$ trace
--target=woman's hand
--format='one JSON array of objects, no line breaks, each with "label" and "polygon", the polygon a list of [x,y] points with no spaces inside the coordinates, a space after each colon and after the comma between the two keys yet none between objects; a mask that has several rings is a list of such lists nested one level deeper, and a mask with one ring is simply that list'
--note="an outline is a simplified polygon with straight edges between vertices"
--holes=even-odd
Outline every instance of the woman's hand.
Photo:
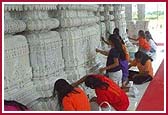
[{"label": "woman's hand", "polygon": [[73,87],[77,87],[79,85],[84,82],[88,75],[83,76],[82,78],[75,82],[71,84]]},{"label": "woman's hand", "polygon": [[104,37],[101,37],[101,40],[104,41],[105,41]]},{"label": "woman's hand", "polygon": [[90,102],[96,102],[97,101],[97,97],[92,97],[90,100]]},{"label": "woman's hand", "polygon": [[109,52],[108,51],[104,51],[97,48],[96,47],[96,52],[106,56],[108,56]]},{"label": "woman's hand", "polygon": [[100,52],[100,51],[97,47],[96,50],[97,53]]},{"label": "woman's hand", "polygon": [[105,71],[106,69],[107,68],[103,67],[99,69],[100,74],[101,73]]},{"label": "woman's hand", "polygon": [[71,84],[73,87],[77,87],[79,84],[76,82]]}]

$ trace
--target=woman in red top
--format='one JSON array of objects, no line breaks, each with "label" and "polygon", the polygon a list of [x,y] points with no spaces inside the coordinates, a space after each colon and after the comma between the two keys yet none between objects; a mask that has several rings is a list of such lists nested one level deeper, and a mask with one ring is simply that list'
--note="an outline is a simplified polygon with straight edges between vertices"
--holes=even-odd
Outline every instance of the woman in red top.
[{"label": "woman in red top", "polygon": [[84,92],[84,91],[79,88],[75,88],[66,81],[64,79],[60,79],[56,81],[54,87],[53,96],[55,97],[57,93],[58,99],[58,101],[60,105],[63,109],[65,111],[90,111],[90,104],[87,96]]},{"label": "woman in red top", "polygon": [[129,64],[129,68],[133,66],[137,66],[138,69],[139,71],[140,72],[129,70],[129,80],[134,82],[136,84],[141,84],[151,81],[153,78],[153,70],[152,63],[153,59],[146,54],[140,51],[139,51],[135,53],[135,59]]},{"label": "woman in red top", "polygon": [[[103,102],[105,101],[109,103],[114,109],[115,107],[115,110],[119,111],[123,111],[127,110],[128,106],[129,106],[129,102],[128,97],[124,91],[114,82],[110,79],[105,76],[96,74],[90,74],[92,75],[88,75],[79,80],[79,81],[73,84],[77,85],[83,82],[85,82],[85,85],[90,88],[95,89],[96,95],[97,96],[96,99],[94,97],[94,101],[96,101],[99,105]],[[102,107],[106,107],[107,105],[105,104],[103,105],[102,106]],[[92,98],[91,100],[93,100]]]},{"label": "woman in red top", "polygon": [[139,43],[139,50],[145,53],[150,51],[151,49],[151,48],[145,37],[145,34],[143,30],[139,30],[138,34],[139,38],[138,37]]}]

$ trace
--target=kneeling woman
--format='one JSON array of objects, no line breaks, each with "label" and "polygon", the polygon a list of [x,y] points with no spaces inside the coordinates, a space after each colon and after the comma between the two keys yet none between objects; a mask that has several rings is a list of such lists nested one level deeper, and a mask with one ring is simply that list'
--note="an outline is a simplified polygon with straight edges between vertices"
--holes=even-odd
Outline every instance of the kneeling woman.
[{"label": "kneeling woman", "polygon": [[140,51],[139,51],[135,53],[135,59],[130,63],[129,68],[133,66],[137,66],[137,67],[139,71],[140,72],[130,71],[129,72],[129,80],[133,81],[136,84],[142,84],[146,82],[151,81],[153,78],[153,72],[152,63],[152,59],[146,54]]},{"label": "kneeling woman", "polygon": [[[76,84],[76,86],[83,82],[85,82],[85,84],[86,86],[92,88],[90,89],[95,89],[95,92],[97,97],[92,98],[91,100],[96,102],[99,105],[104,102],[105,102],[105,101],[109,103],[112,107],[113,108],[118,111],[123,111],[127,110],[128,106],[129,106],[129,102],[128,97],[124,91],[113,81],[105,76],[96,74],[90,74],[92,75],[87,75],[75,83],[74,82],[74,87]],[[105,104],[103,104],[102,107],[105,108],[108,106]]]},{"label": "kneeling woman", "polygon": [[90,111],[90,104],[87,96],[84,92],[84,91],[79,88],[75,88],[66,81],[64,79],[60,79],[56,81],[54,87],[53,96],[55,97],[57,93],[58,97],[58,100],[61,107],[63,107],[63,110],[66,111]]}]

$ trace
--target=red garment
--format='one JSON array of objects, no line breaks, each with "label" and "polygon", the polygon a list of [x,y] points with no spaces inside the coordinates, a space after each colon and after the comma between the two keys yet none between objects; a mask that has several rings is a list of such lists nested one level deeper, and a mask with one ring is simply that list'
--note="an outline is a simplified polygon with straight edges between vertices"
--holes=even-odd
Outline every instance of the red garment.
[{"label": "red garment", "polygon": [[[4,111],[22,111],[18,106],[10,105],[4,105]],[[29,109],[25,109],[24,111],[31,111]]]},{"label": "red garment", "polygon": [[[127,110],[128,106],[129,106],[129,102],[128,97],[124,91],[114,82],[110,79],[102,75],[96,75],[94,76],[104,82],[109,84],[109,86],[107,90],[103,89],[97,88],[95,90],[97,97],[97,103],[100,104],[104,101],[110,102],[108,103],[115,108],[115,109],[119,111],[123,111]],[[105,104],[102,106],[106,106]]]},{"label": "red garment", "polygon": [[90,111],[90,104],[87,96],[84,92],[84,91],[79,88],[75,88],[76,91],[80,93],[73,93],[75,92],[68,93],[68,96],[65,96],[63,99],[63,104],[62,102],[63,106],[63,110],[66,111]]},{"label": "red garment", "polygon": [[139,47],[140,47],[146,50],[146,51],[150,51],[151,48],[149,44],[146,39],[145,39],[142,37],[137,38],[139,39]]},{"label": "red garment", "polygon": [[11,106],[5,105],[4,108],[5,111],[20,111],[18,110],[20,109],[15,106]]}]

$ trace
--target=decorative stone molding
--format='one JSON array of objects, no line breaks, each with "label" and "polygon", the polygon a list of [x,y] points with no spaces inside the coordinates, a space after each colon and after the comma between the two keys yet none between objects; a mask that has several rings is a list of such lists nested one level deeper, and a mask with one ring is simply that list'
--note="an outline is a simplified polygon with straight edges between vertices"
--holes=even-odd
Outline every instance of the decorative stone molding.
[{"label": "decorative stone molding", "polygon": [[25,105],[29,104],[30,103],[39,98],[40,98],[40,96],[34,87],[34,85],[30,82],[23,87],[19,89],[15,88],[13,88],[9,90],[5,90],[4,96],[6,100],[15,100]]},{"label": "decorative stone molding", "polygon": [[47,11],[45,10],[57,10],[57,4],[25,4],[24,6],[23,4],[23,9],[26,11],[32,11],[43,10]]},{"label": "decorative stone molding", "polygon": [[85,18],[81,18],[83,19],[77,18],[65,18],[60,20],[61,27],[71,27],[78,26],[89,25],[93,25],[91,24],[95,23],[99,21],[99,18],[97,17],[87,17]]},{"label": "decorative stone molding", "polygon": [[57,19],[65,18],[78,18],[76,17],[80,18],[85,17],[83,18],[87,17],[91,17],[95,16],[94,13],[95,12],[84,10],[57,10],[59,11],[54,10],[50,12],[52,12],[51,15],[52,13],[53,17],[59,18]]},{"label": "decorative stone molding", "polygon": [[23,6],[19,4],[5,4],[4,7],[4,11],[23,11]]},{"label": "decorative stone molding", "polygon": [[[47,32],[43,33],[44,32],[39,33],[35,33],[26,35],[28,42],[30,46],[30,55],[31,61],[30,59],[33,68],[33,72],[34,78],[39,77],[46,76],[54,72],[60,71],[58,70],[64,68],[63,62],[64,63],[62,58],[61,56],[62,54],[61,49],[62,45],[60,39],[59,33],[55,31],[49,31],[51,32]],[[59,59],[57,56],[58,54],[60,57]]]},{"label": "decorative stone molding", "polygon": [[27,26],[26,31],[37,31],[46,30],[50,30],[54,28],[57,28],[59,26],[59,22],[56,18],[52,18],[48,17],[48,12],[46,11],[39,10],[41,11],[27,11],[23,14],[23,18],[22,19],[26,24]]},{"label": "decorative stone molding", "polygon": [[104,12],[104,10],[105,10],[103,5],[100,5],[98,9],[99,12]]},{"label": "decorative stone molding", "polygon": [[26,29],[26,25],[23,21],[19,20],[5,20],[4,31],[6,35],[7,33],[10,34],[21,32],[25,30]]},{"label": "decorative stone molding", "polygon": [[57,19],[51,18],[50,19],[42,20],[27,21],[26,24],[27,26],[26,31],[36,31],[45,30],[49,30],[55,28],[57,28],[59,25],[59,21]]},{"label": "decorative stone molding", "polygon": [[97,11],[98,7],[98,5],[92,5],[94,4],[90,5],[78,4],[63,4],[61,5],[62,4],[58,5],[58,8],[61,10],[84,10],[93,11]]},{"label": "decorative stone molding", "polygon": [[9,35],[5,35],[4,43],[5,47],[4,51],[5,53],[5,58],[4,63],[5,61],[4,70],[4,89],[5,99],[11,100],[15,100],[24,104],[30,103],[33,100],[38,98],[38,94],[37,93],[33,93],[31,92],[35,92],[33,84],[31,80],[32,80],[32,69],[30,66],[29,55],[29,51],[27,42],[25,37],[21,35],[14,35],[16,36]]},{"label": "decorative stone molding", "polygon": [[26,25],[23,21],[19,20],[12,19],[10,15],[10,12],[5,12],[4,15],[5,16],[4,19],[5,19],[4,22],[5,23],[4,26],[4,30],[5,34],[12,34],[24,31],[26,27]]},{"label": "decorative stone molding", "polygon": [[[29,60],[29,53],[28,46],[26,40],[24,36],[18,35],[19,36],[14,36],[6,37],[4,44],[5,44],[5,75],[7,82],[15,82],[22,79],[18,79],[24,77],[28,79],[28,78],[31,79],[31,70]],[[19,84],[18,82],[15,84]],[[30,67],[30,72],[29,70]],[[7,85],[6,83],[5,85]],[[20,87],[19,85],[18,87]]]},{"label": "decorative stone molding", "polygon": [[[41,31],[39,34],[38,32],[28,33],[26,36],[28,42],[30,46],[30,62],[33,68],[33,81],[36,87],[37,92],[42,96],[40,97],[50,97],[52,94],[52,92],[55,80],[61,76],[66,78],[63,71],[64,66],[64,62],[61,56],[62,56],[62,52],[61,49],[62,45],[60,37],[58,32],[54,31],[45,32]],[[42,84],[41,84],[42,82],[46,82]]]},{"label": "decorative stone molding", "polygon": [[120,4],[115,4],[114,7],[115,11],[114,15],[115,13],[114,18],[115,16],[115,22],[116,28],[117,26],[120,30],[120,34],[123,39],[126,39],[127,37],[126,31],[126,27],[125,12],[125,6]]}]

